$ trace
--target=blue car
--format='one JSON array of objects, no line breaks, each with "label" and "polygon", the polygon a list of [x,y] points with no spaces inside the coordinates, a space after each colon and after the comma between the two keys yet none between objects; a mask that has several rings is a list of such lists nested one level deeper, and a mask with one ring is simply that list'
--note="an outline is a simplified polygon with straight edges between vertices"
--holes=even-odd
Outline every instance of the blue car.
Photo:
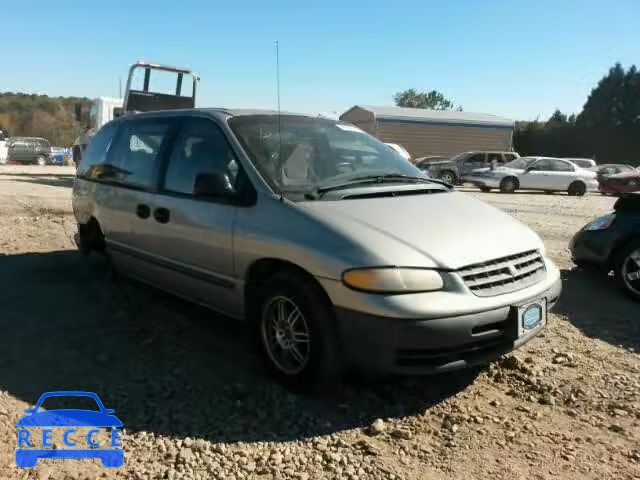
[{"label": "blue car", "polygon": [[[97,395],[91,392],[73,391],[44,392],[33,409],[25,409],[25,414],[15,425],[20,428],[27,429],[34,427],[100,427],[120,429],[124,424],[113,414],[114,410],[105,408]],[[19,448],[15,450],[17,466],[24,468],[30,468],[35,466],[40,458],[73,459],[100,458],[103,466],[114,468],[120,467],[124,462],[124,451],[120,449],[103,449],[97,448],[85,449]],[[38,411],[46,398],[61,396],[82,396],[94,398],[100,411],[76,409],[61,409]]]}]

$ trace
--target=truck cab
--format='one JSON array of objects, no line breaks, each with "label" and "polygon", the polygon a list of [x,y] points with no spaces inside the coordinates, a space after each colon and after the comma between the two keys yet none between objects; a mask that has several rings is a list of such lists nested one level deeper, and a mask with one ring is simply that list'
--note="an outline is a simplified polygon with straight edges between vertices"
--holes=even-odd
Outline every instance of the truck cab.
[{"label": "truck cab", "polygon": [[[74,141],[73,150],[73,160],[76,168],[81,161],[83,154],[94,135],[102,126],[119,116],[151,111],[195,108],[197,87],[199,80],[198,76],[189,69],[139,61],[130,67],[127,80],[124,99],[100,97],[92,101],[90,108],[88,121],[85,132]],[[76,104],[76,121],[82,121],[82,111],[81,104]]]}]

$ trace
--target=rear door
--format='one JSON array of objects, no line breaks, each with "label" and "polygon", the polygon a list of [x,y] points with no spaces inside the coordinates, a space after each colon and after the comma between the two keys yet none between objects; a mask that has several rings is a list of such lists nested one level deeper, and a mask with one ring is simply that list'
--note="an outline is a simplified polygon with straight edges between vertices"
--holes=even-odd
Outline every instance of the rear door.
[{"label": "rear door", "polygon": [[551,161],[552,171],[550,172],[548,177],[549,183],[552,187],[553,190],[567,190],[569,186],[576,178],[576,169],[574,165],[564,160],[555,159]]},{"label": "rear door", "polygon": [[151,226],[152,240],[147,246],[147,252],[157,260],[159,268],[156,280],[163,282],[163,287],[194,300],[204,303],[229,315],[242,316],[242,298],[234,278],[233,265],[232,231],[238,207],[228,200],[205,199],[193,195],[196,177],[200,173],[224,172],[229,177],[231,184],[236,184],[239,174],[239,163],[224,133],[213,120],[196,117],[187,117],[179,120],[180,128],[168,156],[160,189],[153,206]]}]

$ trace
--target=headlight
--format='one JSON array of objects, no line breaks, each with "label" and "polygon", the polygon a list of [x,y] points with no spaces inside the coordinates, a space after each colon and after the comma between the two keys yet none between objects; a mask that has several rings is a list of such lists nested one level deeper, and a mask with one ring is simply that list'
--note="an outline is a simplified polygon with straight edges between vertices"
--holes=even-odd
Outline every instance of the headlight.
[{"label": "headlight", "polygon": [[345,271],[342,276],[343,282],[348,286],[354,289],[377,293],[408,293],[434,291],[442,289],[444,285],[443,279],[437,271],[417,268],[396,268],[392,267],[386,268],[362,268]]},{"label": "headlight", "polygon": [[587,225],[585,229],[589,231],[608,229],[611,226],[615,219],[615,214],[608,214],[597,218]]}]

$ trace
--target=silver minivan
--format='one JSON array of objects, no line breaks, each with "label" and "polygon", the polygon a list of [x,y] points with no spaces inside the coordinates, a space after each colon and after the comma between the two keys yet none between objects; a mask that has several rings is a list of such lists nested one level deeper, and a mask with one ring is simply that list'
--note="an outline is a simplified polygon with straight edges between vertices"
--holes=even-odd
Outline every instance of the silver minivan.
[{"label": "silver minivan", "polygon": [[103,251],[122,273],[249,323],[269,368],[283,382],[296,386],[329,379],[345,368],[408,374],[443,372],[492,360],[528,342],[545,327],[548,312],[561,292],[559,269],[546,257],[543,243],[533,231],[507,214],[425,175],[387,146],[349,123],[322,118],[265,111],[193,109],[138,114],[117,119],[104,126],[94,137],[77,172],[73,193],[73,208],[79,227],[77,241],[81,252]]}]

